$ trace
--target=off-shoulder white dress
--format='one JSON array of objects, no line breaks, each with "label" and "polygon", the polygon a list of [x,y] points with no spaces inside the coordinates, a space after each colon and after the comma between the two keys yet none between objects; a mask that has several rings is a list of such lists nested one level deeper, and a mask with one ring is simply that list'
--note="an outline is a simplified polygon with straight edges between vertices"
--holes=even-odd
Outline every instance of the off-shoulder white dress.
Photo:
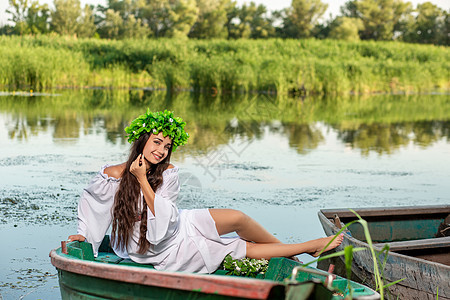
[{"label": "off-shoulder white dress", "polygon": [[[246,242],[238,237],[220,237],[208,209],[184,210],[177,210],[176,201],[180,188],[178,177],[178,167],[163,171],[163,182],[155,193],[155,217],[147,206],[147,238],[151,246],[146,254],[138,254],[138,244],[140,232],[140,220],[135,223],[133,234],[126,251],[115,248],[116,254],[124,258],[129,258],[138,263],[153,264],[156,269],[162,270],[211,273],[216,270],[227,254],[236,259],[244,258],[246,251]],[[92,243],[95,257],[103,238],[112,223],[112,211],[115,195],[121,180],[109,176],[103,173],[107,165],[101,169],[84,190],[78,205],[78,233],[84,236],[88,242]]]}]

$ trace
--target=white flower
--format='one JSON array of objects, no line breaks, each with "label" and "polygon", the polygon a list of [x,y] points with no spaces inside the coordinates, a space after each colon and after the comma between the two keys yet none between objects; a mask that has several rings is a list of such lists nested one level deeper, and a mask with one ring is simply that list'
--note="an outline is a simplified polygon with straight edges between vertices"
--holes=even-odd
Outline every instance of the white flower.
[{"label": "white flower", "polygon": [[239,271],[241,270],[240,267],[236,266],[236,270]]},{"label": "white flower", "polygon": [[133,134],[136,134],[136,131],[133,131]]},{"label": "white flower", "polygon": [[153,133],[156,134],[157,132],[157,130],[155,129],[153,129]]},{"label": "white flower", "polygon": [[171,118],[169,118],[169,122],[172,123],[173,121],[173,119]]},{"label": "white flower", "polygon": [[147,124],[143,123],[142,127],[145,127],[146,125]]}]

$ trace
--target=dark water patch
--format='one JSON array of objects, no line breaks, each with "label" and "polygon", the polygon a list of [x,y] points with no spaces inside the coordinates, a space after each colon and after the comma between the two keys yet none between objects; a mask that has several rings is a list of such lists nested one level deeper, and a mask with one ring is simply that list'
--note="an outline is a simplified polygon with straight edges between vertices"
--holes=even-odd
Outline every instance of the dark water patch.
[{"label": "dark water patch", "polygon": [[243,182],[260,182],[264,181],[264,180],[261,175],[262,174],[254,173],[244,173],[232,172],[230,173],[222,173],[224,174],[219,173],[217,174],[217,178],[219,178],[223,180],[229,180]]},{"label": "dark water patch", "polygon": [[302,205],[306,203],[321,201],[337,195],[348,195],[354,193],[357,188],[356,186],[331,186],[323,187],[309,186],[307,187],[295,188],[277,189],[275,193],[279,196],[277,198],[274,202],[274,204],[279,205]]},{"label": "dark water patch", "polygon": [[50,263],[48,254],[50,250],[59,246],[61,240],[65,240],[69,234],[73,234],[76,229],[73,225],[67,226],[61,226],[61,224],[39,225],[32,224],[24,226],[14,227],[8,224],[4,225],[0,224],[0,238],[3,242],[2,255],[0,262],[0,299],[60,299],[56,269]]},{"label": "dark water patch", "polygon": [[273,167],[260,165],[253,163],[249,163],[227,163],[215,164],[211,166],[205,168],[205,174],[209,174],[215,180],[230,180],[244,182],[250,182],[255,181],[259,182],[265,180],[260,176],[263,176],[265,171],[273,169]]},{"label": "dark water patch", "polygon": [[[33,268],[23,268],[19,269],[11,269],[10,273],[6,275],[6,282],[0,283],[0,288],[8,288],[20,290],[29,291],[29,289],[35,289],[44,285],[50,280],[56,279],[57,274],[55,270],[55,272],[51,272]],[[32,264],[36,259],[27,258],[23,261],[18,262],[15,260],[11,260],[11,263]]]},{"label": "dark water patch", "polygon": [[1,159],[0,160],[0,166],[16,166],[31,165],[46,164],[50,162],[54,162],[62,159],[65,157],[62,155],[28,155],[26,156],[20,155],[16,157],[8,157]]},{"label": "dark water patch", "polygon": [[401,171],[392,171],[372,170],[351,169],[347,169],[345,170],[340,170],[336,172],[341,173],[349,173],[361,175],[380,176],[381,176],[401,177],[406,176],[412,176],[415,174],[411,172]]},{"label": "dark water patch", "polygon": [[[189,209],[210,207],[217,208],[233,208],[237,205],[244,205],[248,207],[287,207],[314,208],[318,209],[323,208],[355,208],[376,206],[383,207],[413,205],[423,205],[427,203],[420,198],[427,199],[427,194],[426,187],[421,188],[415,185],[411,186],[380,185],[376,184],[375,185],[359,186],[355,185],[331,186],[311,186],[287,188],[279,188],[275,189],[263,188],[257,191],[248,192],[236,191],[232,189],[208,188],[204,188],[201,193],[197,193],[195,198],[186,196],[179,204],[179,208]],[[444,200],[439,197],[434,197],[432,201],[441,203]],[[181,194],[185,193],[183,188]]]},{"label": "dark water patch", "polygon": [[216,168],[225,169],[245,170],[246,171],[255,171],[268,170],[273,168],[269,166],[263,166],[252,163],[224,163],[226,164],[222,164],[215,166]]},{"label": "dark water patch", "polygon": [[418,185],[428,187],[434,186],[437,186],[437,184],[433,183],[421,183]]},{"label": "dark water patch", "polygon": [[98,172],[96,170],[95,172],[91,171],[71,171],[69,172],[65,172],[63,175],[59,174],[55,176],[55,181],[62,181],[62,177],[64,177],[64,182],[70,183],[70,185],[74,191],[78,192],[78,194],[81,194],[81,191],[87,186],[89,182]]},{"label": "dark water patch", "polygon": [[29,186],[26,193],[22,188],[16,189],[0,190],[0,224],[10,224],[16,226],[23,224],[70,224],[76,220],[76,213],[78,197],[78,193],[68,190],[56,189],[53,187],[48,187],[45,189]]},{"label": "dark water patch", "polygon": [[238,180],[242,182],[262,182],[263,180],[264,179],[260,178],[255,174],[245,174],[247,175],[239,176],[231,176],[228,178]]}]

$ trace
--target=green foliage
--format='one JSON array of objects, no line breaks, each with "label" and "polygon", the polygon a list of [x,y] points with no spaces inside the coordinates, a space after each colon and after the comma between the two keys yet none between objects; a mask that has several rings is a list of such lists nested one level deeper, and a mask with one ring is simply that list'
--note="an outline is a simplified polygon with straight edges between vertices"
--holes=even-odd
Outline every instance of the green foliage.
[{"label": "green foliage", "polygon": [[142,19],[143,23],[149,26],[152,36],[157,37],[163,37],[186,38],[190,30],[197,20],[198,10],[195,0],[176,0],[172,1],[166,0],[154,0],[150,1],[132,1],[137,4],[137,9],[136,13],[139,18]]},{"label": "green foliage", "polygon": [[353,0],[354,6],[348,6],[354,9],[352,13],[359,17],[363,22],[364,28],[361,33],[361,39],[386,40],[392,40],[394,36],[394,30],[400,21],[406,14],[410,13],[411,5],[409,2],[406,3],[401,0]]},{"label": "green foliage", "polygon": [[125,128],[125,131],[128,135],[128,142],[132,143],[139,138],[142,134],[149,133],[157,134],[162,132],[165,137],[169,136],[172,140],[172,147],[174,152],[178,147],[186,144],[189,136],[189,134],[185,132],[184,128],[186,124],[180,117],[175,117],[173,113],[166,110],[157,112],[152,112],[148,108],[146,114],[140,116],[133,120],[129,126]]},{"label": "green foliage", "polygon": [[109,9],[105,11],[105,15],[101,22],[103,24],[99,29],[100,36],[109,38],[118,39],[144,38],[150,35],[150,31],[147,25],[142,23],[142,21],[140,18],[136,18],[133,14],[129,14],[124,20],[120,13],[120,12]]},{"label": "green foliage", "polygon": [[167,37],[176,38],[186,38],[192,27],[195,23],[197,19],[198,10],[195,0],[177,0],[172,2],[169,10],[168,27],[166,34]]},{"label": "green foliage", "polygon": [[150,1],[143,1],[139,6],[138,16],[142,19],[144,23],[148,25],[153,36],[157,38],[160,37],[164,37],[166,32],[168,29],[165,20],[169,18],[168,12],[170,8],[167,0],[154,0]]},{"label": "green foliage", "polygon": [[292,22],[295,32],[295,37],[303,38],[312,36],[311,35],[313,27],[317,24],[318,20],[325,12],[328,6],[328,5],[319,0],[293,0],[292,2],[291,9],[289,14],[290,22]]},{"label": "green foliage", "polygon": [[202,39],[215,38],[228,38],[228,31],[223,29],[227,21],[227,11],[231,8],[232,4],[231,0],[197,0],[197,6],[199,10],[198,17],[196,23],[192,27],[189,34],[189,37]]},{"label": "green foliage", "polygon": [[260,274],[265,274],[268,267],[269,261],[264,259],[251,259],[247,258],[239,259],[234,259],[229,255],[227,255],[222,263],[222,269],[228,271],[227,274],[228,275],[242,276],[256,278]]},{"label": "green foliage", "polygon": [[416,43],[427,43],[449,45],[450,14],[429,2],[421,3],[414,11],[411,3],[404,0],[348,0],[341,8],[341,15],[334,18],[331,14],[327,20],[322,19],[328,5],[319,0],[293,0],[290,6],[278,11],[269,12],[265,6],[251,1],[238,6],[236,0],[108,0],[106,5],[80,7],[80,0],[54,0],[55,10],[50,10],[46,4],[40,5],[38,0],[8,0],[10,5],[7,11],[11,16],[9,20],[14,23],[14,31],[7,24],[0,29],[0,34],[39,34],[53,32],[62,35],[75,35],[79,37],[99,37],[111,39],[122,39],[152,37],[157,38],[168,37],[185,39],[187,37],[198,39],[229,38],[229,39],[303,38],[312,37],[322,39],[329,38],[355,41],[360,38],[364,40],[400,40]]},{"label": "green foliage", "polygon": [[129,0],[109,0],[107,7],[98,6],[97,20],[96,22],[98,27],[97,31],[100,36],[104,38],[120,39],[139,38],[144,38],[152,35],[148,26],[140,16],[140,11],[143,4],[140,2]]},{"label": "green foliage", "polygon": [[77,33],[78,25],[78,20],[81,16],[81,11],[80,0],[54,0],[55,11],[52,11],[51,18],[52,19],[51,26],[54,31],[62,35],[74,35]]},{"label": "green foliage", "polygon": [[227,25],[229,37],[234,39],[243,38],[267,38],[275,36],[275,29],[272,24],[272,20],[267,15],[267,10],[264,5],[256,5],[253,1],[248,4],[245,4],[241,7],[234,6],[232,10],[229,11],[228,18],[228,23]]},{"label": "green foliage", "polygon": [[39,4],[38,0],[9,0],[10,8],[5,11],[12,16],[8,19],[14,23],[14,33],[19,35],[28,34],[35,34],[44,33],[48,32],[48,20],[50,16],[50,11],[48,8],[47,4],[41,5]]},{"label": "green foliage", "polygon": [[448,29],[450,18],[449,13],[433,4],[429,2],[427,2],[418,5],[416,11],[417,13],[415,17],[412,16],[405,21],[403,40],[410,42],[421,43],[446,44],[449,45],[448,40]]},{"label": "green foliage", "polygon": [[94,23],[94,16],[92,8],[88,5],[85,5],[81,12],[80,18],[78,20],[77,36],[80,37],[92,37],[95,35],[96,31],[96,27]]},{"label": "green foliage", "polygon": [[[4,55],[0,56],[0,67],[3,85],[33,85],[48,88],[67,85],[67,78],[75,79],[70,86],[135,87],[164,88],[173,91],[188,89],[218,93],[264,92],[275,94],[286,94],[300,90],[304,91],[304,95],[320,95],[390,93],[408,93],[427,92],[439,90],[444,91],[449,88],[448,70],[450,66],[449,52],[441,47],[388,42],[349,42],[329,40],[244,40],[230,41],[220,40],[206,41],[202,40],[134,39],[118,41],[109,41],[94,39],[75,39],[44,36],[34,37],[0,37],[0,53],[15,53],[13,58]],[[37,75],[30,79],[15,70],[24,62],[32,62],[26,68]],[[36,67],[41,64],[51,66],[53,60],[63,61],[45,74],[39,74],[47,68]],[[70,68],[65,65],[76,61],[80,63]],[[44,50],[53,55],[50,60]],[[40,79],[52,77],[44,82]]]},{"label": "green foliage", "polygon": [[359,34],[359,30],[361,30],[364,28],[363,24],[361,20],[356,18],[341,17],[335,19],[329,34],[329,38],[350,41],[356,41],[360,40]]},{"label": "green foliage", "polygon": [[92,8],[86,4],[82,10],[79,0],[54,0],[55,10],[51,12],[51,29],[55,32],[61,35],[65,35],[83,37],[93,37],[97,29],[94,23],[94,16]]}]

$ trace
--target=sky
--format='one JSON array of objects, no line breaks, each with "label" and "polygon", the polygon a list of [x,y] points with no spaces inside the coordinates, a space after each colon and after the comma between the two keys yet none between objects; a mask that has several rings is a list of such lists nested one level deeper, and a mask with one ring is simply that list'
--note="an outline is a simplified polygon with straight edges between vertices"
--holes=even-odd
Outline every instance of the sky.
[{"label": "sky", "polygon": [[[264,4],[269,11],[278,10],[285,8],[290,6],[292,0],[252,0],[257,4]],[[322,2],[328,4],[328,8],[326,12],[323,17],[327,20],[330,14],[334,16],[340,14],[340,7],[348,0],[322,0]],[[6,9],[8,8],[9,4],[9,0],[0,0],[0,25],[6,24],[6,23],[10,15],[6,13]],[[430,2],[446,10],[450,10],[450,0],[427,0]],[[96,5],[100,4],[104,4],[107,2],[104,0],[80,0],[83,7],[86,4],[92,4]],[[428,2],[424,0],[409,0],[415,8],[418,3]],[[42,4],[47,3],[51,7],[54,0],[37,0]],[[245,3],[249,3],[251,1],[241,0],[237,0],[238,4],[241,5]]]}]

